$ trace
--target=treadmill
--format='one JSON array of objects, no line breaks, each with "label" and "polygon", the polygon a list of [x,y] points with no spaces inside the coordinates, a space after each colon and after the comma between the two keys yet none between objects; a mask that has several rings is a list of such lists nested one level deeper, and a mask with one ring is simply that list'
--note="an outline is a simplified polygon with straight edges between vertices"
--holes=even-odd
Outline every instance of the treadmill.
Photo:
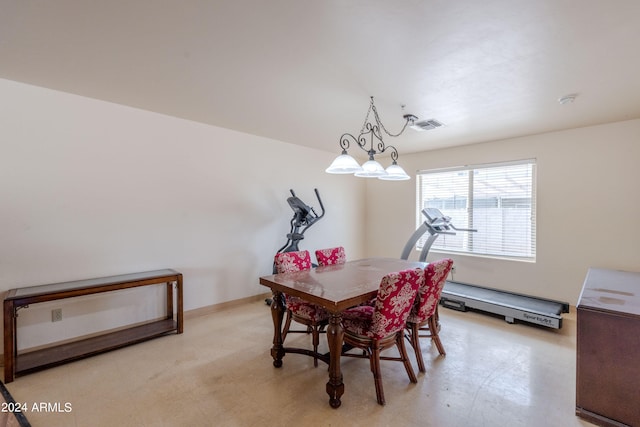
[{"label": "treadmill", "polygon": [[[569,303],[525,295],[471,284],[452,281],[446,281],[440,300],[440,305],[460,311],[466,311],[471,309],[503,316],[508,323],[515,323],[516,320],[556,329],[560,329],[562,325],[562,313],[569,313]],[[401,258],[407,260],[416,243],[425,233],[429,234],[418,259],[425,263],[430,248],[438,237],[443,234],[455,235],[459,231],[474,232],[478,230],[457,228],[451,223],[451,218],[444,215],[438,208],[426,208],[421,211],[425,220],[412,235],[405,246],[402,253]]]}]

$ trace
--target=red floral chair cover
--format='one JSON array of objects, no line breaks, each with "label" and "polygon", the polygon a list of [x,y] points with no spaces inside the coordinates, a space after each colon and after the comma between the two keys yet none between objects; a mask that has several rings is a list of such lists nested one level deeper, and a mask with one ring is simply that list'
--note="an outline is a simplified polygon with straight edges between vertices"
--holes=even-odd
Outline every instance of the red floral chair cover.
[{"label": "red floral chair cover", "polygon": [[[440,327],[437,314],[437,309],[440,297],[447,277],[453,265],[453,260],[446,258],[428,264],[425,270],[425,284],[419,289],[415,304],[407,320],[408,338],[415,352],[420,372],[426,371],[422,355],[419,339],[421,337],[431,337],[441,355],[447,355],[439,337],[439,329]],[[424,334],[420,335],[421,330]]]},{"label": "red floral chair cover", "polygon": [[277,273],[286,273],[307,270],[311,269],[312,266],[309,253],[308,251],[304,250],[303,251],[285,252],[276,254],[274,260]]},{"label": "red floral chair cover", "polygon": [[346,263],[346,256],[344,248],[341,246],[338,247],[325,249],[320,249],[315,251],[316,258],[319,266],[342,264]]},{"label": "red floral chair cover", "polygon": [[[323,307],[308,302],[300,298],[293,296],[284,294],[287,308],[287,316],[282,334],[283,343],[289,332],[296,332],[312,333],[313,346],[316,353],[319,343],[319,335],[323,327],[327,325],[330,315]],[[290,252],[279,253],[273,258],[277,273],[287,273],[299,271],[308,270],[312,267],[310,256],[307,250]],[[290,327],[292,319],[307,326],[307,330],[303,331],[291,330]],[[314,357],[314,366],[317,366],[317,357]]]},{"label": "red floral chair cover", "polygon": [[[404,330],[406,326],[406,321],[413,306],[418,290],[424,284],[424,270],[417,268],[389,274],[382,279],[374,306],[363,305],[346,310],[343,314],[344,342],[352,346],[364,350],[365,355],[344,353],[343,356],[370,358],[374,378],[378,403],[384,405],[385,401],[381,378],[380,360],[394,360],[403,362],[411,382],[416,383],[417,379],[408,358],[404,342]],[[398,349],[401,357],[381,357],[379,352],[395,345]]]}]

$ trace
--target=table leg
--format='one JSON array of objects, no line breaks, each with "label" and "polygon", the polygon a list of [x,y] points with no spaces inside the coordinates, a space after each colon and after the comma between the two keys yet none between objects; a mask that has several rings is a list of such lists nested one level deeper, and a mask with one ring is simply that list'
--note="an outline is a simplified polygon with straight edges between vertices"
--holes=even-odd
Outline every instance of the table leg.
[{"label": "table leg", "polygon": [[330,407],[337,408],[342,404],[340,399],[344,391],[344,387],[340,364],[344,332],[341,321],[341,313],[332,313],[326,333],[330,352],[329,377],[329,381],[326,385],[326,391],[329,396]]},{"label": "table leg", "polygon": [[4,300],[4,313],[3,317],[4,321],[4,382],[7,383],[14,381],[16,346],[16,316],[14,302],[11,300]]},{"label": "table leg", "polygon": [[172,320],[174,318],[173,303],[173,286],[174,282],[170,281],[169,280],[166,284],[166,319]]},{"label": "table leg", "polygon": [[176,308],[177,314],[176,312],[177,326],[177,333],[182,335],[184,326],[184,316],[183,309],[184,311],[183,302],[183,278],[182,274],[179,274],[176,283],[176,302],[177,306]]},{"label": "table leg", "polygon": [[273,346],[271,350],[271,354],[274,360],[273,365],[277,368],[282,367],[282,358],[284,357],[285,353],[283,346],[282,333],[282,323],[285,311],[285,306],[284,295],[280,292],[273,292],[273,300],[271,306],[271,311],[274,327],[274,331]]}]

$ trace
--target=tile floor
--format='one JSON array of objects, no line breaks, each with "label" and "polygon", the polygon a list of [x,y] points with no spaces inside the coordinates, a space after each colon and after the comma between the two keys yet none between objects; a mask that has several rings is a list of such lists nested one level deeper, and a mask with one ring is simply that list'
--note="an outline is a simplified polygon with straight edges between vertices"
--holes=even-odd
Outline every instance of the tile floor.
[{"label": "tile floor", "polygon": [[[366,360],[345,358],[342,363],[345,387],[341,408],[329,408],[325,387],[328,376],[326,364],[314,369],[312,358],[294,354],[285,355],[283,368],[274,368],[269,353],[272,337],[270,309],[262,302],[253,302],[215,313],[186,319],[184,334],[168,336],[19,378],[6,385],[17,402],[28,403],[27,417],[34,427],[88,426],[363,426],[513,427],[524,426],[549,427],[592,426],[574,415],[575,397],[575,309],[564,315],[563,329],[555,330],[520,324],[508,324],[502,319],[474,312],[463,313],[444,308],[440,309],[442,327],[441,336],[447,352],[446,357],[439,357],[435,347],[425,339],[423,344],[427,374],[418,374],[418,384],[410,384],[401,362],[382,362],[383,381],[387,403],[385,407],[377,405],[373,380]],[[32,412],[32,406],[41,402],[59,404],[61,411]],[[305,346],[311,339],[302,333],[288,336],[289,345]]]}]

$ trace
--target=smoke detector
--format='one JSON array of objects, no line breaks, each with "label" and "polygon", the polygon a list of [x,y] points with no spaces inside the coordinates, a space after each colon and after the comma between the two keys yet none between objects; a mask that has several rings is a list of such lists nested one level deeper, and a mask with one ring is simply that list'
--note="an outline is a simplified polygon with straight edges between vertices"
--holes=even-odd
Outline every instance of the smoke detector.
[{"label": "smoke detector", "polygon": [[409,126],[413,129],[417,131],[423,131],[435,129],[444,126],[442,123],[434,119],[427,119],[423,120],[415,121]]},{"label": "smoke detector", "polygon": [[558,99],[558,102],[563,105],[573,103],[577,97],[579,95],[577,94],[568,94]]}]

